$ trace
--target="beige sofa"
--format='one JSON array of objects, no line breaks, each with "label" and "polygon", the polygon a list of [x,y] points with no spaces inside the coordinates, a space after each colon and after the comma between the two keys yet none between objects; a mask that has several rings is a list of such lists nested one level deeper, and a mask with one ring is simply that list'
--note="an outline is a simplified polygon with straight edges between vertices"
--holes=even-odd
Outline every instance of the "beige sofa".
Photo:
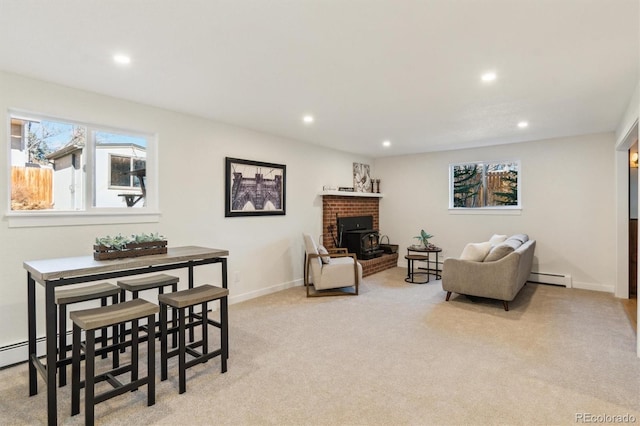
[{"label": "beige sofa", "polygon": [[460,294],[502,300],[504,308],[508,312],[508,302],[512,301],[527,281],[531,271],[536,241],[530,240],[526,234],[518,234],[508,238],[504,242],[491,246],[490,251],[482,261],[449,258],[444,261],[442,275],[442,287],[447,293],[446,300],[449,301],[452,292]]}]

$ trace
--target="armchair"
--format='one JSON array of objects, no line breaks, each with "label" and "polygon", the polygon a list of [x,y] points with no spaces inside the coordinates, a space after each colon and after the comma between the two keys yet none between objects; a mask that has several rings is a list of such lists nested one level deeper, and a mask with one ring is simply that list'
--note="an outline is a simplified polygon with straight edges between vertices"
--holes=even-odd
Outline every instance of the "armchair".
[{"label": "armchair", "polygon": [[[322,245],[320,250],[309,234],[303,234],[305,245],[304,283],[308,297],[343,295],[358,295],[359,285],[362,279],[362,267],[357,261],[355,254],[348,253],[346,249],[334,249],[329,252],[325,250]],[[315,292],[309,291],[313,285]],[[353,287],[353,290],[349,291],[349,287]]]}]

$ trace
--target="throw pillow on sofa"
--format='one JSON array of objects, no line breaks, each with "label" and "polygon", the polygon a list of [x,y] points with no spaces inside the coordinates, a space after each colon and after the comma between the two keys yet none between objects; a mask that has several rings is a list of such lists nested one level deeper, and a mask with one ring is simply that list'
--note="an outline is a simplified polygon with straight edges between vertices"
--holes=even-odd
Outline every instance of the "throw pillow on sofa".
[{"label": "throw pillow on sofa", "polygon": [[491,242],[492,246],[495,246],[503,242],[507,239],[507,235],[502,235],[494,234],[490,239],[489,241]]},{"label": "throw pillow on sofa", "polygon": [[509,239],[514,239],[519,241],[523,244],[529,240],[529,238],[527,234],[514,234],[514,235],[508,238]]},{"label": "throw pillow on sofa", "polygon": [[492,246],[490,241],[479,243],[470,243],[466,245],[459,259],[478,262],[482,262],[490,251]]},{"label": "throw pillow on sofa", "polygon": [[507,240],[492,248],[486,257],[485,256],[484,262],[490,262],[499,260],[505,257],[510,254],[515,250],[523,244],[519,239],[509,238]]}]

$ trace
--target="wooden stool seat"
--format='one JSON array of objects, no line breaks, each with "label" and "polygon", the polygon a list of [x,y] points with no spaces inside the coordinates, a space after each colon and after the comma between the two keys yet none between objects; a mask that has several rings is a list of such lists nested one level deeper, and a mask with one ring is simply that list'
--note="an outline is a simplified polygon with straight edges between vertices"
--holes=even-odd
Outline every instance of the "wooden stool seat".
[{"label": "wooden stool seat", "polygon": [[74,323],[86,331],[114,325],[155,314],[159,312],[158,306],[152,303],[142,299],[137,299],[130,301],[104,307],[83,310],[71,312],[70,317]]},{"label": "wooden stool seat", "polygon": [[214,300],[216,300],[228,295],[228,289],[217,287],[210,285],[203,285],[194,288],[167,294],[158,295],[158,300],[163,303],[176,308],[182,308],[191,306]]},{"label": "wooden stool seat", "polygon": [[107,282],[98,284],[69,289],[57,289],[55,292],[55,303],[59,305],[62,304],[69,304],[98,299],[104,297],[108,297],[119,294],[119,287]]},{"label": "wooden stool seat", "polygon": [[[179,385],[179,393],[184,393],[186,389],[186,369],[198,364],[206,362],[210,359],[217,356],[221,356],[221,372],[225,373],[227,369],[228,349],[228,289],[213,286],[207,284],[169,294],[162,294],[158,296],[160,307],[161,344],[161,380],[167,380],[167,370],[168,358],[178,355]],[[221,348],[209,353],[208,342],[208,323],[220,328],[221,335]],[[207,304],[216,300],[220,300],[220,321],[216,322],[208,319],[208,311]],[[186,339],[186,327],[192,332],[195,326],[202,326],[202,340],[194,342],[192,337],[191,343],[187,344]],[[167,328],[167,312],[170,306],[178,311],[178,326],[170,329]],[[175,332],[176,328],[178,332],[178,348],[168,352],[167,338],[169,333]],[[193,313],[194,305],[201,305],[201,312],[197,314]],[[186,357],[187,353],[194,358],[187,362]],[[196,351],[195,348],[201,348],[201,352]],[[186,323],[187,317],[191,322]]]},{"label": "wooden stool seat", "polygon": [[[129,291],[132,295],[132,299],[137,299],[140,291],[157,289],[159,294],[163,294],[165,291],[164,287],[170,286],[172,292],[176,292],[179,279],[178,277],[166,274],[157,274],[138,278],[118,280],[116,285],[121,289],[120,296],[121,303],[126,300],[126,292]],[[127,332],[123,323],[120,328],[121,339],[124,343],[124,336]],[[176,319],[177,311],[174,310],[172,315],[174,328],[177,324]],[[173,347],[177,347],[177,342],[174,333],[172,343]],[[123,344],[120,351],[124,352],[125,348]],[[154,321],[154,326],[159,326],[158,322]]]},{"label": "wooden stool seat", "polygon": [[[148,324],[152,324],[159,309],[157,305],[142,299],[134,300],[104,307],[75,311],[70,314],[73,324],[72,389],[71,414],[76,416],[80,411],[80,388],[85,387],[85,423],[92,426],[94,422],[94,409],[96,404],[137,389],[141,386],[147,385],[147,406],[155,405],[155,326],[148,327],[147,352],[147,375],[142,378],[138,378],[139,350],[139,320],[146,319]],[[118,325],[131,322],[131,363],[100,374],[95,374],[95,330],[105,327]],[[102,381],[107,381],[114,389],[95,395],[95,384]],[[82,349],[85,353],[85,381],[80,380],[80,366]],[[130,372],[130,382],[124,384],[115,377]],[[84,345],[80,341],[82,331],[85,331],[86,341]],[[112,346],[116,349],[121,343],[116,343]]]},{"label": "wooden stool seat", "polygon": [[177,284],[180,278],[166,274],[158,274],[146,277],[121,280],[117,280],[117,285],[122,289],[134,292],[157,288]]},{"label": "wooden stool seat", "polygon": [[[110,296],[112,305],[118,303],[119,287],[107,282],[102,283],[73,288],[59,288],[55,290],[54,302],[58,307],[58,323],[59,321],[58,349],[59,387],[66,385],[67,376],[66,366],[72,363],[71,357],[66,355],[69,348],[67,344],[67,305],[101,299],[101,306],[107,306],[108,299]],[[101,338],[102,347],[106,347],[108,339],[107,330],[105,327],[102,331]],[[113,368],[117,367],[119,363],[118,352],[113,352]],[[114,342],[118,341],[118,328],[114,326],[112,332],[112,338]],[[107,351],[101,351],[103,358],[107,357]]]}]

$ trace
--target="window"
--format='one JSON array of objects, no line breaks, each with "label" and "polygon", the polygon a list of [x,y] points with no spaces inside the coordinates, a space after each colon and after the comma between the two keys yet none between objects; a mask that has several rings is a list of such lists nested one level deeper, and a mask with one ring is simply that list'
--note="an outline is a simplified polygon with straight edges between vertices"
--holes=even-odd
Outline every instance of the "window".
[{"label": "window", "polygon": [[484,208],[499,209],[521,209],[520,184],[520,162],[483,162],[481,163],[470,163],[454,164],[450,166],[450,192],[449,209],[480,209]]},{"label": "window", "polygon": [[11,114],[10,119],[11,178],[10,183],[10,212],[24,214],[33,213],[108,213],[129,214],[150,211],[151,201],[157,204],[154,188],[156,171],[154,166],[148,169],[148,159],[154,155],[154,138],[149,135],[118,131],[82,123],[75,123],[41,117]]}]

